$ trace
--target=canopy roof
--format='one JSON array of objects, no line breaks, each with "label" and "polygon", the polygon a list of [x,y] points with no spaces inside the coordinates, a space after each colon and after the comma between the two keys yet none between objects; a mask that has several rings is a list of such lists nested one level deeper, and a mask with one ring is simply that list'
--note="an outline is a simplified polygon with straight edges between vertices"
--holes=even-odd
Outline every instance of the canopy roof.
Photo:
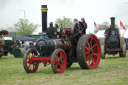
[{"label": "canopy roof", "polygon": [[20,41],[18,40],[23,41],[35,41],[36,39],[36,38],[25,36],[23,36],[19,38],[16,38],[16,41]]}]

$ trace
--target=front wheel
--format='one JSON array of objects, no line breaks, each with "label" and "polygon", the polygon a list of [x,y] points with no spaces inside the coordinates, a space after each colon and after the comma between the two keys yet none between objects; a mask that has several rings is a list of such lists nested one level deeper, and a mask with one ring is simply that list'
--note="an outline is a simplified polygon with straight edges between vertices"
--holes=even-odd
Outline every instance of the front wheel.
[{"label": "front wheel", "polygon": [[77,49],[77,57],[79,64],[82,69],[92,69],[96,68],[99,64],[101,55],[101,51],[100,44],[97,38],[94,34],[85,34],[81,36],[78,42]]},{"label": "front wheel", "polygon": [[31,57],[34,57],[38,55],[36,51],[32,49],[28,49],[30,50],[27,50],[23,58],[23,66],[26,72],[29,73],[33,73],[37,71],[39,64],[40,63],[34,63],[31,59]]},{"label": "front wheel", "polygon": [[51,59],[51,66],[54,73],[63,73],[65,71],[67,63],[67,58],[65,53],[62,49],[58,48],[60,49],[56,49],[52,54]]}]

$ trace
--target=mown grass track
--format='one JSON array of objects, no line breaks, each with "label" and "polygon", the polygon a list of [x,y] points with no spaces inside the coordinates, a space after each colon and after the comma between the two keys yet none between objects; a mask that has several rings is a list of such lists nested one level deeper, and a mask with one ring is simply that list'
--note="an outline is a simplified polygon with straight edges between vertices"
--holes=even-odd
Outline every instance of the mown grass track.
[{"label": "mown grass track", "polygon": [[60,74],[54,74],[52,71],[51,65],[44,67],[42,63],[40,64],[38,69],[37,72],[33,73],[26,73],[23,67],[23,59],[21,58],[14,58],[12,55],[4,56],[0,59],[0,85],[128,85],[128,51],[127,53],[127,57],[123,58],[119,58],[119,55],[114,56],[110,55],[108,55],[107,54],[106,59],[101,59],[100,62],[99,66],[95,69],[84,70],[80,68],[79,64],[78,63],[74,63],[71,68],[65,70],[65,72]]}]

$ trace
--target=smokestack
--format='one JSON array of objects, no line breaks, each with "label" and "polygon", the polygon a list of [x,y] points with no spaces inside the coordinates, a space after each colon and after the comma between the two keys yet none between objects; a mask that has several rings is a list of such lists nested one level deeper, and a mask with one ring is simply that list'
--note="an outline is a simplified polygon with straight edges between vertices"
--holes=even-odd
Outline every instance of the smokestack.
[{"label": "smokestack", "polygon": [[113,28],[111,28],[113,32],[115,29],[115,17],[111,17],[110,20],[111,18],[111,27]]},{"label": "smokestack", "polygon": [[47,12],[48,8],[47,10],[47,5],[41,5],[41,9],[42,19],[42,32],[46,32],[47,30]]}]

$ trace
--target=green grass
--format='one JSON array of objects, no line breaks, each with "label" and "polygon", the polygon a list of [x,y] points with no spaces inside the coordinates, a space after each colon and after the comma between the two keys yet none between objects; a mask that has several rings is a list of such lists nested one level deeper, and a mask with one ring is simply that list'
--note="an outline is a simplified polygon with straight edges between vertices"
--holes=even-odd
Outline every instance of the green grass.
[{"label": "green grass", "polygon": [[[60,74],[54,74],[52,71],[51,65],[44,67],[42,63],[40,64],[38,69],[37,72],[33,73],[26,73],[23,67],[23,59],[21,58],[15,58],[11,55],[7,56],[3,56],[0,60],[0,85],[128,85],[128,57],[123,58],[119,58],[119,57],[117,54],[116,56],[108,55],[107,54],[106,59],[101,59],[99,65],[96,69],[90,69],[88,70],[86,69],[82,70],[78,64],[79,63],[74,63],[71,68],[65,70],[65,72]],[[128,53],[127,54],[128,56]]]}]

